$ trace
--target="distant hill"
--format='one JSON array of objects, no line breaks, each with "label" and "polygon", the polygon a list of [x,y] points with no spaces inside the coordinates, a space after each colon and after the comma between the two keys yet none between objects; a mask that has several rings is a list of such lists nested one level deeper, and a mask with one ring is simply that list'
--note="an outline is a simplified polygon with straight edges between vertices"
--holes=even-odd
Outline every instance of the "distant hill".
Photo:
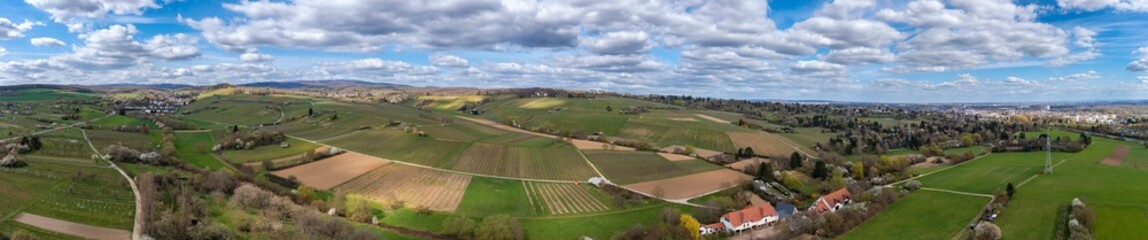
[{"label": "distant hill", "polygon": [[237,86],[250,87],[260,87],[273,88],[292,89],[314,87],[336,88],[355,87],[411,87],[408,85],[386,83],[372,82],[357,80],[303,80],[299,81],[283,81],[261,82],[242,84]]},{"label": "distant hill", "polygon": [[194,85],[180,84],[130,84],[123,83],[119,84],[109,84],[97,85],[101,87],[116,88],[142,88],[163,89],[177,89],[195,87]]}]

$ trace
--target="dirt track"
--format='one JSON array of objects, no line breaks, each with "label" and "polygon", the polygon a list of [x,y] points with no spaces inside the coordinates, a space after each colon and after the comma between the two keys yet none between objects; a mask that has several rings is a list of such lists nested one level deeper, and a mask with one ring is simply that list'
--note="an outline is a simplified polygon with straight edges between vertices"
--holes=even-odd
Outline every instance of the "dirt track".
[{"label": "dirt track", "polygon": [[1130,152],[1130,147],[1126,145],[1120,145],[1101,162],[1101,163],[1112,166],[1121,166],[1123,161]]},{"label": "dirt track", "polygon": [[51,231],[69,235],[92,239],[109,240],[122,240],[131,238],[131,232],[124,230],[100,227],[77,223],[25,213],[22,213],[15,217],[16,221]]},{"label": "dirt track", "polygon": [[317,161],[278,171],[273,172],[274,175],[286,178],[294,176],[301,182],[317,189],[329,189],[339,185],[365,173],[390,163],[390,161],[375,157],[352,152],[349,152]]},{"label": "dirt track", "polygon": [[725,120],[714,117],[708,115],[702,114],[694,114],[697,116],[705,119],[711,121],[718,123],[729,124],[730,122]]},{"label": "dirt track", "polygon": [[661,152],[657,153],[657,154],[666,159],[670,161],[680,161],[695,160],[696,158],[689,156],[677,154],[667,153],[659,153]]},{"label": "dirt track", "polygon": [[658,196],[657,189],[660,188],[662,192],[659,197],[670,199],[687,199],[723,189],[723,183],[730,183],[729,187],[737,184],[737,183],[751,179],[751,177],[736,171],[727,169],[723,169],[677,177],[625,185],[625,187],[638,191],[656,196]]},{"label": "dirt track", "polygon": [[[533,135],[542,137],[553,138],[558,138],[555,136],[542,133],[533,132],[485,119],[465,117],[459,116],[459,118],[481,124],[507,131]],[[592,141],[575,139],[571,139],[569,142],[573,144],[577,148],[581,150],[602,150],[604,143]],[[634,151],[637,149],[621,146],[614,146],[608,150],[629,151]]]}]

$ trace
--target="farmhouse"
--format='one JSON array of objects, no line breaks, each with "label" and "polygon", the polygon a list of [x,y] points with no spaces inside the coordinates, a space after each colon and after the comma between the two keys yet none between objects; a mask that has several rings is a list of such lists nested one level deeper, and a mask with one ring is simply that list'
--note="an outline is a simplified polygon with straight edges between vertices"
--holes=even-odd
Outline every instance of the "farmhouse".
[{"label": "farmhouse", "polygon": [[756,227],[769,224],[778,220],[779,216],[771,205],[767,204],[748,206],[747,208],[726,214],[721,217],[719,223],[710,224],[700,227],[701,234],[710,234],[715,233],[723,229],[728,232],[739,232]]},{"label": "farmhouse", "polygon": [[843,188],[841,189],[825,195],[819,198],[809,209],[811,211],[815,211],[822,213],[827,211],[834,212],[838,210],[842,207],[851,203],[851,193],[847,189]]}]

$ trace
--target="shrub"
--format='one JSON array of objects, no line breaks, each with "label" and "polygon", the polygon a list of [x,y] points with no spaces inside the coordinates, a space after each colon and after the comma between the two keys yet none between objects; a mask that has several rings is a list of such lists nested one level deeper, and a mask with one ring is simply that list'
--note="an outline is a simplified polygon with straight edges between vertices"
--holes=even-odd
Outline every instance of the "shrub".
[{"label": "shrub", "polygon": [[907,181],[904,187],[905,189],[910,190],[917,190],[921,188],[921,184],[919,181],[915,180],[911,180]]}]

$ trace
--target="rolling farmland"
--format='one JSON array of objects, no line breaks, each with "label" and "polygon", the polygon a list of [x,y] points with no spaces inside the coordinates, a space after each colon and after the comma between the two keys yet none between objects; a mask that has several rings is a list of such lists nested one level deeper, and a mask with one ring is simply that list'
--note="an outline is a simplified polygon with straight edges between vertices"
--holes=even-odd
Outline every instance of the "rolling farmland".
[{"label": "rolling farmland", "polygon": [[403,201],[409,207],[426,206],[433,210],[453,212],[459,205],[470,181],[472,176],[455,174],[441,171],[408,166],[400,164],[389,164],[359,176],[352,180],[336,187],[347,192],[361,194],[371,199],[384,203],[391,203],[395,201]]},{"label": "rolling farmland", "polygon": [[595,150],[587,150],[586,155],[603,173],[612,182],[622,185],[676,177],[709,171],[725,169],[719,166],[700,160],[670,161],[654,153],[644,152],[626,152]]},{"label": "rolling farmland", "polygon": [[341,154],[305,164],[286,169],[273,172],[277,176],[285,178],[295,177],[300,182],[314,187],[318,189],[328,189],[332,188],[357,177],[372,170],[388,164],[390,161],[371,156],[350,152],[346,152]]},{"label": "rolling farmland", "polygon": [[[6,196],[0,199],[0,216],[11,217],[20,212],[24,212],[94,226],[118,229],[131,229],[134,213],[134,197],[125,180],[118,173],[102,164],[92,164],[92,160],[78,159],[71,161],[49,161],[30,158],[28,167],[17,169],[0,168],[0,185],[0,195]],[[28,226],[16,224],[11,218],[2,218],[0,222],[0,230],[10,231],[17,227]]]},{"label": "rolling farmland", "polygon": [[596,190],[591,186],[582,184],[549,183],[527,182],[526,187],[536,205],[542,205],[547,213],[555,215],[570,214],[605,211],[613,209],[612,203],[606,200],[607,196]]}]

